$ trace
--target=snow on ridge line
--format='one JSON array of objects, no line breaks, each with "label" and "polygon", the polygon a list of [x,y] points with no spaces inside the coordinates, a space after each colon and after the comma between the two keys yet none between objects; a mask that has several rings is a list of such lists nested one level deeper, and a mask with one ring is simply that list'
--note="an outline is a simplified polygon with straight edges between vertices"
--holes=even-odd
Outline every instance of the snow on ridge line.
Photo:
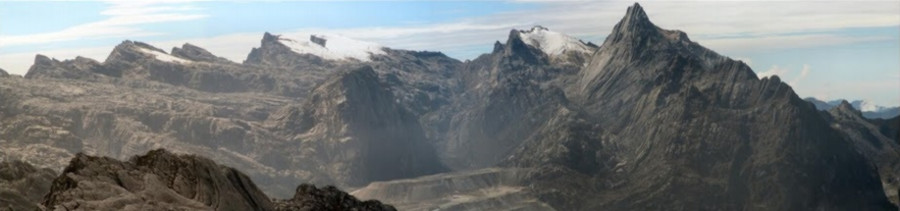
[{"label": "snow on ridge line", "polygon": [[139,50],[144,53],[152,55],[158,60],[166,62],[171,62],[187,64],[187,63],[191,63],[192,61],[180,58],[161,52],[149,49],[138,47]]},{"label": "snow on ridge line", "polygon": [[362,61],[371,61],[370,56],[375,55],[387,54],[382,50],[383,46],[374,43],[357,40],[337,35],[313,34],[297,34],[291,37],[303,37],[306,39],[301,39],[279,38],[279,42],[287,46],[294,52],[302,54],[312,54],[327,59],[331,60],[356,59]]},{"label": "snow on ridge line", "polygon": [[590,53],[594,50],[581,40],[562,33],[551,31],[543,26],[536,26],[529,30],[520,30],[519,37],[527,44],[540,49],[548,55],[559,55],[569,51],[577,51],[585,53]]}]

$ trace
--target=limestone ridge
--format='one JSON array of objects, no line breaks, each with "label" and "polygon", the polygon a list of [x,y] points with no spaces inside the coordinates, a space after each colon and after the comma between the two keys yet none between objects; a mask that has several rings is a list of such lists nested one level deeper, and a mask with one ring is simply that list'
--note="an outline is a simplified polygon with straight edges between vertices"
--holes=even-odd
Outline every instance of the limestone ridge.
[{"label": "limestone ridge", "polygon": [[435,155],[433,147],[428,143],[420,124],[410,112],[396,103],[392,94],[378,79],[371,67],[365,66],[356,69],[339,73],[327,80],[317,87],[302,107],[289,106],[270,118],[273,124],[284,128],[296,137],[301,146],[287,149],[302,149],[298,152],[286,152],[300,162],[320,163],[328,175],[340,184],[360,185],[370,182],[424,175],[444,171],[443,166]]}]

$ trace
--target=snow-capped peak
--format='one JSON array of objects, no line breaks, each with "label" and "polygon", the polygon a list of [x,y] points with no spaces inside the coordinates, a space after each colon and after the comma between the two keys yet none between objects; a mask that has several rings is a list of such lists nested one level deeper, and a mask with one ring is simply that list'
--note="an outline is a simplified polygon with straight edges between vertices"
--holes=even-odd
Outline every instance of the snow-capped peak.
[{"label": "snow-capped peak", "polygon": [[158,50],[149,49],[141,47],[137,47],[137,49],[143,53],[149,54],[153,56],[158,60],[166,62],[172,62],[186,64],[191,62],[192,61],[176,57],[166,53],[157,51]]},{"label": "snow-capped peak", "polygon": [[587,44],[578,39],[562,33],[551,31],[543,26],[535,26],[529,30],[520,30],[519,37],[527,44],[536,48],[541,49],[545,54],[553,56],[563,54],[570,51],[574,51],[586,53],[591,53],[594,49]]},{"label": "snow-capped peak", "polygon": [[370,55],[386,54],[382,49],[383,46],[373,43],[353,39],[337,35],[313,34],[299,34],[291,37],[303,37],[303,39],[294,39],[281,37],[277,38],[279,42],[289,47],[293,51],[302,54],[312,54],[330,60],[339,60],[352,58],[362,61],[370,61]]}]

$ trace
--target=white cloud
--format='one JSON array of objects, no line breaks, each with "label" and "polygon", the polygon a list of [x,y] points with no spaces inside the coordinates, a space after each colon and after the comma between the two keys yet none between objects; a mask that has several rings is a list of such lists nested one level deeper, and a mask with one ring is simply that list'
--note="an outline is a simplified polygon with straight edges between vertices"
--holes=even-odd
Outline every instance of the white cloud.
[{"label": "white cloud", "polygon": [[187,5],[181,5],[186,1],[106,1],[110,6],[100,13],[108,18],[98,21],[77,25],[58,31],[33,34],[4,36],[0,34],[0,47],[53,43],[58,42],[119,37],[126,37],[130,39],[162,34],[164,32],[153,32],[142,29],[138,26],[144,24],[183,21],[201,19],[206,15],[189,13],[200,9]]},{"label": "white cloud", "polygon": [[800,75],[796,77],[789,82],[789,84],[793,86],[797,86],[799,82],[807,77],[810,71],[810,67],[808,64],[804,64],[801,70]]},{"label": "white cloud", "polygon": [[769,51],[777,50],[839,45],[875,41],[882,41],[886,40],[897,39],[896,37],[874,36],[848,36],[820,33],[818,34],[792,35],[771,35],[740,38],[720,38],[700,39],[697,42],[713,50],[728,52]]}]

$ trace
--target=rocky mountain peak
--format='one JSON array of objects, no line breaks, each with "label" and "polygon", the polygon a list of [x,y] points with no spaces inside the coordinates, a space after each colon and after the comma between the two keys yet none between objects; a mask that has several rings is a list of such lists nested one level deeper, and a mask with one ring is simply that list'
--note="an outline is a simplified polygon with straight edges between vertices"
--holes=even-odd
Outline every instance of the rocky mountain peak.
[{"label": "rocky mountain peak", "polygon": [[399,104],[386,85],[380,82],[377,74],[369,65],[337,72],[313,90],[304,105],[299,108],[288,108],[269,117],[275,125],[286,128],[297,137],[304,137],[304,148],[315,149],[314,153],[322,153],[308,158],[315,158],[316,162],[328,164],[341,163],[341,165],[330,165],[322,167],[328,175],[340,184],[363,185],[370,182],[424,175],[443,171],[443,167],[427,141],[422,128],[415,116]]},{"label": "rocky mountain peak", "polygon": [[6,72],[6,71],[1,68],[0,69],[0,77],[6,77],[10,75]]},{"label": "rocky mountain peak", "polygon": [[203,48],[193,45],[189,43],[185,43],[181,48],[177,47],[173,47],[172,52],[171,50],[171,55],[196,61],[215,62],[230,62],[230,60],[215,55]]},{"label": "rocky mountain peak", "polygon": [[606,42],[618,42],[630,40],[634,42],[644,42],[653,38],[659,37],[662,35],[661,30],[650,21],[647,15],[639,4],[635,3],[634,5],[628,8],[625,15],[615,26],[611,34],[607,38]]},{"label": "rocky mountain peak", "polygon": [[60,78],[82,78],[89,77],[93,71],[103,72],[98,69],[100,63],[92,59],[78,56],[74,59],[62,61],[39,54],[35,56],[34,64],[29,69],[24,78],[41,78],[45,77]]},{"label": "rocky mountain peak", "polygon": [[547,60],[547,55],[541,52],[540,48],[529,45],[525,40],[521,34],[527,32],[525,31],[514,29],[510,31],[507,41],[504,43],[495,43],[493,54],[501,55],[503,57],[523,61],[529,64],[545,63]]},{"label": "rocky mountain peak", "polygon": [[261,39],[262,44],[270,43],[275,42],[277,42],[280,36],[278,35],[274,35],[269,32],[265,32],[262,41]]},{"label": "rocky mountain peak", "polygon": [[60,61],[51,58],[49,57],[41,54],[37,54],[35,57],[33,66],[34,65],[51,65],[56,63]]},{"label": "rocky mountain peak", "polygon": [[568,52],[589,53],[593,52],[596,48],[576,38],[559,32],[552,31],[545,27],[537,25],[528,30],[520,30],[516,33],[523,42],[528,45],[540,50],[550,56],[556,56],[568,53]]},{"label": "rocky mountain peak", "polygon": [[122,61],[127,62],[131,62],[146,59],[154,59],[165,62],[178,63],[186,64],[193,61],[171,55],[167,53],[163,50],[149,44],[137,41],[125,40],[114,48],[106,60],[108,62]]},{"label": "rocky mountain peak", "polygon": [[862,113],[861,111],[856,109],[851,103],[845,100],[842,100],[840,104],[831,109],[835,112],[832,113],[851,114],[862,117]]},{"label": "rocky mountain peak", "polygon": [[653,24],[650,22],[649,18],[646,13],[641,6],[636,2],[634,5],[628,8],[625,15],[618,25],[622,25],[620,26],[624,27],[619,29],[630,29],[651,28],[655,28]]}]

